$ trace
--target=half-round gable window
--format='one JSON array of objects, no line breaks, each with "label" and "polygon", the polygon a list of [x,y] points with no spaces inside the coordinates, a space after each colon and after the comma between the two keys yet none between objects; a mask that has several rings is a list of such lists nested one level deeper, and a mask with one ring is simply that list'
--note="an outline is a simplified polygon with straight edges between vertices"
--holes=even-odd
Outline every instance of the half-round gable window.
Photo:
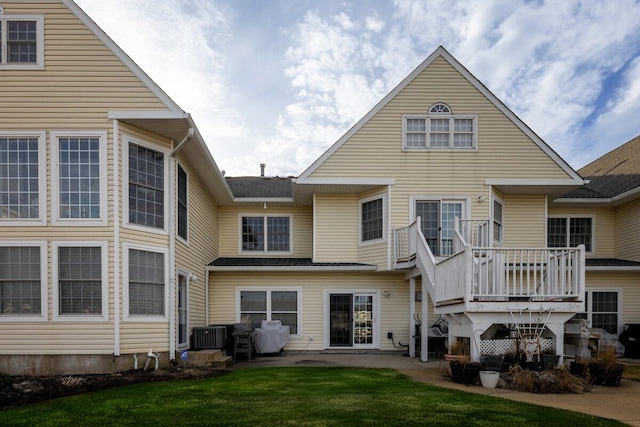
[{"label": "half-round gable window", "polygon": [[450,108],[445,104],[443,103],[437,103],[432,106],[429,111],[430,114],[438,113],[443,114],[450,114],[451,112]]}]

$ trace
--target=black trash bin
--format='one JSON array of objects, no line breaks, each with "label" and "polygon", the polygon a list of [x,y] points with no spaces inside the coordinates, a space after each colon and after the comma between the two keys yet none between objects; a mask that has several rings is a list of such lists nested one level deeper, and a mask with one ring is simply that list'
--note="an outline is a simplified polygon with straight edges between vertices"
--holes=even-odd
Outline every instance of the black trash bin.
[{"label": "black trash bin", "polygon": [[624,357],[638,359],[640,359],[640,324],[626,324],[623,331],[619,337],[619,341],[625,346],[625,350]]}]

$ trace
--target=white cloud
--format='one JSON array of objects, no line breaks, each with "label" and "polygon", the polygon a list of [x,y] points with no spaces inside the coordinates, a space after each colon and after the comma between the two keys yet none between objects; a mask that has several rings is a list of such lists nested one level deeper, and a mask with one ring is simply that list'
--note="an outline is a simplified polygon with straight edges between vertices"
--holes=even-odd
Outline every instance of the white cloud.
[{"label": "white cloud", "polygon": [[[640,54],[640,39],[636,17],[640,15],[640,3],[633,0],[611,2],[492,0],[477,2],[452,2],[448,0],[396,0],[390,4],[367,3],[367,8],[353,8],[348,4],[310,1],[311,10],[304,10],[305,2],[284,11],[271,10],[267,3],[260,8],[243,7],[229,0],[188,0],[178,3],[165,0],[103,0],[99,2],[77,0],[89,13],[178,104],[193,114],[218,163],[232,175],[257,173],[259,162],[266,162],[272,174],[298,174],[441,44],[570,163],[578,166],[582,159],[618,145],[637,132],[639,65],[631,62]],[[255,71],[242,73],[242,80],[225,69],[232,59],[236,70],[244,60]],[[251,45],[269,46],[268,65],[258,62]],[[255,91],[270,91],[258,99],[266,105],[248,110],[246,104]],[[276,25],[278,39],[264,43],[255,37],[266,37],[267,25]],[[269,110],[268,120],[255,114]],[[625,84],[617,87],[620,72]],[[247,22],[255,25],[247,32]]]}]

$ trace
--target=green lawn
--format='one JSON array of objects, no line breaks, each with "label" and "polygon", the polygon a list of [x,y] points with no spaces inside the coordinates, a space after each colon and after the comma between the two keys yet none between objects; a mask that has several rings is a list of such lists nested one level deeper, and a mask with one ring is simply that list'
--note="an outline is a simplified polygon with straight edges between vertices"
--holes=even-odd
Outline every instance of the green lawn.
[{"label": "green lawn", "polygon": [[623,373],[623,378],[638,381],[640,381],[640,366],[634,365],[633,366],[629,365],[625,369]]},{"label": "green lawn", "polygon": [[222,426],[451,426],[568,426],[583,425],[596,426],[623,425],[617,422],[575,413],[431,386],[411,381],[408,377],[387,369],[299,368],[275,368],[241,369],[217,378],[201,380],[178,380],[169,382],[141,384],[65,398],[26,407],[0,411],[0,425],[5,426],[109,426],[114,425],[149,426],[182,426],[199,425]]}]

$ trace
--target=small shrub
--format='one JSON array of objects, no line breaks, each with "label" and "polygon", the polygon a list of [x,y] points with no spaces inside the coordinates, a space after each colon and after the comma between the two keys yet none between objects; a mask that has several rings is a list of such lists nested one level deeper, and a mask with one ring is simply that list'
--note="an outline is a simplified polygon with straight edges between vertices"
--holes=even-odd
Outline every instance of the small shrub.
[{"label": "small shrub", "polygon": [[85,382],[85,378],[77,376],[68,376],[64,377],[61,377],[59,380],[61,384],[68,387],[72,387],[77,386]]}]

